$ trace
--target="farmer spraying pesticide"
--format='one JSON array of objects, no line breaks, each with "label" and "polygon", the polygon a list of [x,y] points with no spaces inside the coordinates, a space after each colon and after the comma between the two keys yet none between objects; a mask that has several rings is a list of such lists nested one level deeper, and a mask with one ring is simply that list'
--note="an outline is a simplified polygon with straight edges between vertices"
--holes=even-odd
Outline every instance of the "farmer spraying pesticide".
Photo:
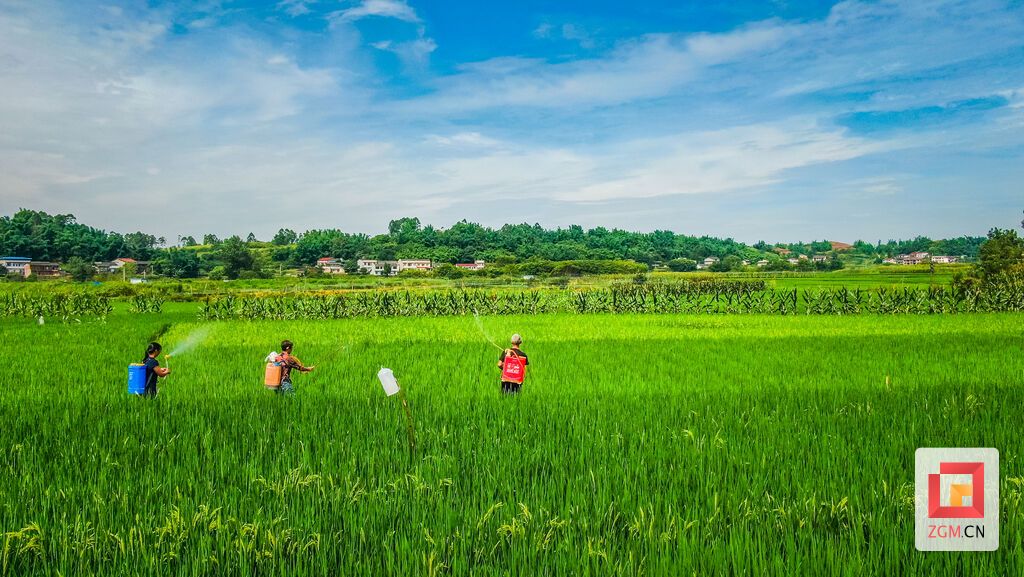
[{"label": "farmer spraying pesticide", "polygon": [[519,393],[525,378],[526,368],[528,361],[527,355],[521,350],[522,338],[519,334],[513,334],[511,338],[511,348],[504,349],[499,357],[498,366],[501,370],[501,377],[502,393],[507,394],[515,394]]},{"label": "farmer spraying pesticide", "polygon": [[[156,342],[150,342],[141,363],[129,367],[129,392],[149,398],[155,398],[158,394],[157,380],[163,378],[170,374],[170,369],[161,367],[157,358],[162,350],[162,346]],[[142,384],[141,390],[137,385]]]},{"label": "farmer spraying pesticide", "polygon": [[[290,394],[294,392],[294,388],[291,378],[291,370],[297,370],[301,372],[312,372],[316,366],[305,367],[298,358],[292,354],[294,344],[288,340],[284,340],[281,344],[282,353],[278,354],[271,354],[268,358],[265,386],[282,394]],[[279,375],[279,381],[276,380]]]}]

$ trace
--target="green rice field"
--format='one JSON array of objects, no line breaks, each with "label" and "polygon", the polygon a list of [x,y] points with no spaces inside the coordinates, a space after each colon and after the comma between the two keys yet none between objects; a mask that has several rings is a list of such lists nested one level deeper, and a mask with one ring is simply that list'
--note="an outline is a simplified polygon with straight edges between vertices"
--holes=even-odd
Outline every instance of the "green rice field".
[{"label": "green rice field", "polygon": [[[381,319],[197,322],[193,309],[170,305],[163,314],[113,314],[106,319],[64,323],[5,318],[0,323],[0,362],[5,368],[0,395],[0,575],[928,575],[1024,575],[1024,443],[1016,429],[1024,412],[1024,324],[1016,314],[807,316],[561,315]],[[914,451],[931,446],[996,447],[1001,457],[1001,544],[995,553],[918,553],[914,547]],[[170,359],[171,372],[153,401],[126,395],[126,365],[140,360],[147,342],[158,335],[167,352],[191,339],[196,346]],[[295,354],[318,370],[295,376],[297,395],[282,397],[263,388],[263,358],[286,337],[296,343]],[[520,332],[531,363],[521,395],[507,398],[499,393],[496,346]],[[410,455],[400,401],[385,396],[374,374],[382,365],[393,369],[406,393],[415,423],[416,451]]]}]

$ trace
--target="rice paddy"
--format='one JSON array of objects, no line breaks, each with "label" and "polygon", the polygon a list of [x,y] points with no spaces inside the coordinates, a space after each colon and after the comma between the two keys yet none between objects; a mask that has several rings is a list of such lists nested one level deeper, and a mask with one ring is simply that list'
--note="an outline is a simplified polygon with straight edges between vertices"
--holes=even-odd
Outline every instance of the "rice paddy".
[{"label": "rice paddy", "polygon": [[[3,319],[0,364],[7,367],[0,393],[0,575],[468,575],[689,575],[693,574],[876,575],[1020,574],[1024,571],[1022,442],[1014,429],[1024,411],[1024,324],[1012,313],[920,316],[572,315],[465,317],[203,322],[170,306],[163,314],[112,314],[104,320],[36,323],[34,319]],[[996,553],[919,553],[913,548],[914,450],[923,446],[993,446],[1001,451],[1001,546]],[[172,371],[154,402],[126,395],[126,364],[140,360],[147,341],[157,335],[168,351],[187,341],[193,347],[170,360]],[[317,371],[295,376],[296,396],[277,396],[262,387],[263,358],[286,337],[296,343],[295,354]],[[494,346],[521,332],[531,363],[522,395],[500,396]],[[374,376],[381,365],[392,368],[407,393],[416,427],[417,452],[409,456],[403,412],[395,398],[386,398]]]}]

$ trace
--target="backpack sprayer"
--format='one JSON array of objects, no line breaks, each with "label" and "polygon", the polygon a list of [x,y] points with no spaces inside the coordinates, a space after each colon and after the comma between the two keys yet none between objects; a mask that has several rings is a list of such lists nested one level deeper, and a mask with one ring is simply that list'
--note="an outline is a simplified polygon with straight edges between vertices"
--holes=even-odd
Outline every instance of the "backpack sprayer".
[{"label": "backpack sprayer", "polygon": [[[128,365],[128,393],[135,395],[144,395],[146,383],[146,368],[144,364],[140,363],[132,363]],[[168,369],[169,367],[169,360],[172,355],[168,354],[163,356]]]},{"label": "backpack sprayer", "polygon": [[271,351],[266,358],[265,377],[264,384],[268,389],[277,390],[282,384],[284,363],[280,360],[280,355],[275,351]]},{"label": "backpack sprayer", "polygon": [[128,394],[141,395],[145,394],[146,374],[146,366],[140,363],[133,363],[128,365]]}]

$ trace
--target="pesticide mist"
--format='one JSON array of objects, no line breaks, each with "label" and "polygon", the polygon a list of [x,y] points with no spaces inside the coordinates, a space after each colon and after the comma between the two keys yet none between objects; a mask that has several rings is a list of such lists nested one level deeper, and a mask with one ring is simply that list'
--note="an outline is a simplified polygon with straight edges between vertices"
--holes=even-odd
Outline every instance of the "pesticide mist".
[{"label": "pesticide mist", "polygon": [[476,325],[480,332],[488,342],[498,349],[502,349],[488,333],[485,328],[479,314],[475,308],[474,311],[474,318]]},{"label": "pesticide mist", "polygon": [[175,346],[173,350],[168,354],[173,357],[189,351],[206,339],[210,331],[210,325],[205,325],[196,328],[181,342]]}]

